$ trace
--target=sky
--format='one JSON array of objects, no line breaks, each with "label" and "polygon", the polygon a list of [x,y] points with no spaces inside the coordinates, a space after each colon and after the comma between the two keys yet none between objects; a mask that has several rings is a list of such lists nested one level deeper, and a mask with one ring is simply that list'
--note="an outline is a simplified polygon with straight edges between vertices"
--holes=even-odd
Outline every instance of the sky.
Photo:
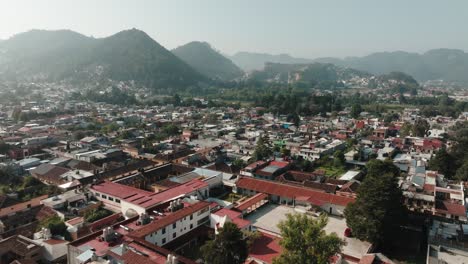
[{"label": "sky", "polygon": [[361,56],[375,52],[400,50],[420,53],[435,48],[455,48],[468,51],[468,0],[266,0],[72,0],[0,0],[0,39],[6,39],[15,34],[33,29],[70,29],[88,36],[105,37],[125,29],[136,28],[144,31],[166,48],[171,49],[194,40],[205,41],[223,53],[231,55],[239,51],[259,52],[276,54],[286,53],[299,57],[315,58],[328,56],[332,57]]}]

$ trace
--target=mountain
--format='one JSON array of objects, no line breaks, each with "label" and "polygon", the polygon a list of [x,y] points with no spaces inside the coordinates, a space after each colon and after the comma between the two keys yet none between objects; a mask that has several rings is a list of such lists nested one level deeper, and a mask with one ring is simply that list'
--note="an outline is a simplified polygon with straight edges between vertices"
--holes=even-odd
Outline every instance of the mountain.
[{"label": "mountain", "polygon": [[369,72],[375,74],[384,74],[396,71],[403,72],[413,76],[418,80],[422,81],[440,79],[451,81],[468,82],[468,54],[461,50],[451,49],[433,49],[422,54],[405,52],[404,51],[375,53],[362,57],[351,57],[343,59],[331,58],[320,58],[315,60],[316,62],[331,63],[342,66]]},{"label": "mountain", "polygon": [[354,79],[367,78],[372,76],[371,74],[348,68],[337,66],[333,64],[327,63],[294,64],[273,63],[266,63],[263,70],[255,70],[248,74],[246,78],[252,80],[268,82],[285,83],[302,83],[310,85],[311,83],[313,85],[326,82],[330,83],[346,82]]},{"label": "mountain", "polygon": [[245,81],[251,81],[277,83],[294,85],[298,87],[307,88],[327,89],[338,88],[364,88],[381,89],[393,92],[398,92],[403,93],[413,91],[419,88],[419,84],[413,77],[401,72],[393,72],[382,75],[374,75],[370,73],[346,67],[339,66],[329,63],[315,63],[305,64],[292,64],[266,63],[263,70],[255,70],[249,73],[244,77]]},{"label": "mountain", "polygon": [[153,88],[184,87],[196,84],[207,79],[142,31],[133,29],[123,31],[108,37],[98,39],[85,36],[69,30],[48,31],[40,30],[34,30],[16,35],[11,38],[0,43],[0,74],[7,78],[45,79],[50,80],[69,80],[83,82],[111,79],[117,81],[134,81],[138,84]]},{"label": "mountain", "polygon": [[202,74],[213,79],[227,80],[231,80],[242,76],[243,74],[242,70],[238,67],[230,60],[222,55],[211,47],[209,43],[194,41],[172,50],[173,55],[174,54],[193,68]]},{"label": "mountain", "polygon": [[239,52],[230,57],[230,58],[234,63],[246,72],[254,70],[259,70],[264,69],[265,63],[269,62],[273,63],[290,64],[299,64],[310,63],[313,61],[309,59],[296,58],[286,54],[274,55],[263,53]]}]

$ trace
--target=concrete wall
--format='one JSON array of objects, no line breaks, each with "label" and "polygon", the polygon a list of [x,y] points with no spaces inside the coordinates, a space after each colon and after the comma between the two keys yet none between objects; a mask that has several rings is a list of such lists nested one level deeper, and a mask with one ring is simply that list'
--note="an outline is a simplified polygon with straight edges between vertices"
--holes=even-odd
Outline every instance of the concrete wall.
[{"label": "concrete wall", "polygon": [[[209,221],[210,212],[208,206],[206,208],[192,214],[193,218],[190,220],[190,215],[176,222],[176,226],[174,229],[173,224],[171,224],[165,227],[165,232],[163,235],[163,229],[158,230],[158,231],[146,236],[145,240],[151,243],[156,245],[161,246],[168,243],[177,238],[196,228],[200,225],[202,225],[207,222],[198,223],[205,218]],[[162,242],[165,237],[165,243]]]}]

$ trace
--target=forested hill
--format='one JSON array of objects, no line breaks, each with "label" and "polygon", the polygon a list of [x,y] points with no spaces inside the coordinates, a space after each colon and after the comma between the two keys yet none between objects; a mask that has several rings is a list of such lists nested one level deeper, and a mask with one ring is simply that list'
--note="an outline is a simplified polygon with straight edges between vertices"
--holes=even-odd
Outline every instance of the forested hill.
[{"label": "forested hill", "polygon": [[385,52],[375,53],[362,57],[352,57],[343,59],[327,58],[316,59],[315,61],[320,62],[333,63],[340,66],[349,67],[360,70],[369,72],[375,74],[386,74],[395,71],[403,72],[412,76],[419,81],[442,79],[446,81],[451,81],[468,82],[468,53],[461,50],[451,49],[433,49],[422,54],[399,51],[395,52]]},{"label": "forested hill", "polygon": [[242,70],[238,67],[230,60],[211,47],[209,43],[194,41],[172,50],[173,53],[188,64],[193,68],[202,74],[212,79],[225,80],[231,80],[242,76],[243,74]]},{"label": "forested hill", "polygon": [[184,87],[196,84],[207,79],[143,32],[135,29],[122,31],[109,37],[96,39],[68,30],[49,31],[39,30],[34,30],[16,35],[11,38],[0,43],[0,74],[3,79],[60,80],[71,80],[80,82],[95,81],[102,79],[111,79],[117,81],[128,81],[133,80],[138,84],[152,88],[179,87]]},{"label": "forested hill", "polygon": [[251,81],[271,83],[288,84],[296,87],[325,89],[332,88],[372,88],[392,90],[403,93],[419,88],[418,82],[411,76],[401,72],[392,72],[388,74],[380,75],[374,75],[370,73],[350,68],[338,66],[330,63],[291,64],[271,63],[266,63],[264,69],[251,72],[244,77],[244,81]]},{"label": "forested hill", "polygon": [[269,62],[287,64],[300,64],[317,62],[320,63],[331,63],[339,66],[351,68],[371,73],[377,75],[387,74],[391,72],[403,72],[412,76],[418,81],[435,80],[441,79],[447,81],[455,81],[468,83],[468,53],[461,50],[453,49],[433,49],[421,54],[402,51],[373,53],[369,55],[361,57],[348,57],[343,59],[331,57],[326,57],[314,59],[298,58],[285,54],[276,55],[268,54],[244,52],[239,52],[232,56],[230,59],[245,71],[260,70],[264,69],[265,63]]},{"label": "forested hill", "polygon": [[230,57],[230,58],[235,64],[245,71],[261,70],[264,69],[265,63],[270,63],[293,64],[298,64],[311,63],[314,61],[310,59],[296,58],[291,56],[287,54],[282,54],[274,55],[265,53],[243,52],[239,52]]}]

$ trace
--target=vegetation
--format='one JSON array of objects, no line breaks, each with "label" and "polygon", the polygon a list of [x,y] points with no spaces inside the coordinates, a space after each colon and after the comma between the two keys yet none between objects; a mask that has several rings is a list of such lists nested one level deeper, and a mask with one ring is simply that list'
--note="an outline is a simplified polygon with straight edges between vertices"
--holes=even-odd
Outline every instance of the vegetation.
[{"label": "vegetation", "polygon": [[39,225],[39,228],[45,227],[49,229],[53,237],[54,236],[62,236],[67,240],[71,240],[71,237],[68,231],[67,232],[67,227],[63,220],[58,216],[54,215],[41,221]]},{"label": "vegetation", "polygon": [[429,169],[436,170],[445,175],[449,179],[455,178],[460,180],[464,180],[468,179],[466,170],[468,161],[468,152],[465,150],[468,149],[468,122],[464,122],[458,123],[452,128],[453,132],[450,132],[449,139],[453,141],[455,145],[453,145],[448,152],[446,149],[442,149],[435,153],[435,157],[432,158],[429,163]]},{"label": "vegetation", "polygon": [[278,225],[281,231],[282,239],[279,244],[283,247],[283,251],[281,255],[272,262],[275,264],[287,264],[291,263],[304,264],[314,263],[321,264],[329,263],[329,258],[341,252],[341,248],[346,243],[342,240],[334,233],[327,235],[324,230],[324,228],[327,224],[328,220],[327,216],[323,214],[315,220],[305,214],[288,214],[287,219]]},{"label": "vegetation", "polygon": [[112,212],[101,207],[93,209],[86,211],[85,215],[84,213],[84,218],[86,222],[90,222],[91,223],[106,217],[111,215],[113,214]]},{"label": "vegetation", "polygon": [[204,75],[213,79],[227,80],[231,80],[238,77],[241,77],[243,73],[234,63],[215,50],[206,42],[198,42],[194,41],[172,50],[174,54],[193,68]]},{"label": "vegetation", "polygon": [[59,193],[59,189],[55,186],[51,185],[46,185],[38,180],[31,176],[20,177],[13,174],[10,167],[5,167],[0,170],[0,177],[1,181],[0,188],[0,194],[5,194],[15,192],[18,194],[18,201],[27,201],[33,198],[43,195],[47,194],[52,195]]},{"label": "vegetation", "polygon": [[67,30],[52,31],[34,30],[16,35],[8,40],[2,42],[2,48],[9,51],[2,55],[2,63],[0,67],[5,76],[10,79],[42,74],[50,81],[67,79],[78,84],[104,82],[108,79],[119,81],[133,81],[140,85],[154,89],[168,90],[190,86],[196,86],[198,82],[205,81],[204,77],[159,44],[142,31],[133,29],[123,31],[108,37],[99,39],[89,37]]},{"label": "vegetation", "polygon": [[390,242],[406,219],[406,210],[403,204],[402,193],[397,184],[397,178],[399,175],[399,169],[390,161],[373,160],[368,162],[367,167],[367,175],[358,190],[356,201],[348,205],[344,212],[347,224],[352,230],[354,236],[359,239],[368,241],[372,243],[385,243]]},{"label": "vegetation", "polygon": [[244,263],[248,255],[248,247],[247,240],[243,238],[243,234],[241,230],[234,224],[230,222],[226,222],[223,227],[219,231],[214,240],[207,241],[201,248],[202,255],[205,263],[210,264],[240,264]]},{"label": "vegetation", "polygon": [[265,134],[258,138],[256,147],[253,154],[254,159],[258,161],[259,160],[264,160],[270,158],[273,153],[273,150],[272,145],[267,134]]}]

